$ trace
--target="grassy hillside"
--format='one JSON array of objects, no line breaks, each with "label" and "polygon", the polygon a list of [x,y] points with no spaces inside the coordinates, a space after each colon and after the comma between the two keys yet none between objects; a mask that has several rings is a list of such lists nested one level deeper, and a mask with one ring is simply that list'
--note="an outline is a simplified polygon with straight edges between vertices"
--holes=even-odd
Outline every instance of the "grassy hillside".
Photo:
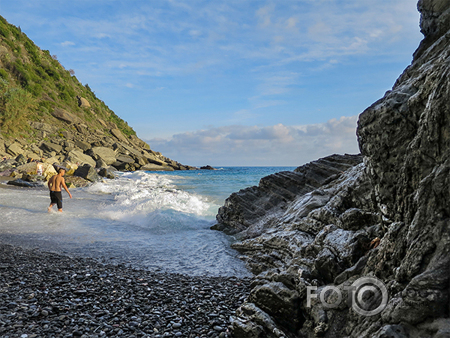
[{"label": "grassy hillside", "polygon": [[[134,130],[124,121],[108,108],[104,102],[97,98],[88,85],[82,85],[70,70],[66,70],[55,57],[47,50],[42,50],[37,46],[18,28],[8,23],[4,18],[0,16],[0,130],[2,135],[7,138],[20,137],[33,141],[36,137],[36,131],[29,126],[30,121],[44,122],[59,127],[61,132],[68,128],[73,128],[51,114],[57,110],[64,110],[68,112],[89,128],[100,130],[107,133],[116,127],[126,136],[135,135]],[[78,97],[86,99],[90,106],[82,105]]]}]

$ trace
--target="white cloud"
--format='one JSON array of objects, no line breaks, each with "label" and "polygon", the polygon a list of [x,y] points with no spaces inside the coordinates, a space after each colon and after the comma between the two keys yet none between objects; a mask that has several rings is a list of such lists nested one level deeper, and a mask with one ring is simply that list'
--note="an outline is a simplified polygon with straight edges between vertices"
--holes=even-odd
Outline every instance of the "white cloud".
[{"label": "white cloud", "polygon": [[206,164],[227,165],[286,165],[297,166],[318,158],[335,153],[359,153],[356,138],[356,124],[357,116],[350,116],[332,120],[319,124],[292,126],[287,126],[280,124],[269,126],[248,126],[236,125],[211,128],[191,132],[187,132],[173,135],[170,139],[149,139],[149,143],[154,150],[158,151],[185,164],[198,165]]},{"label": "white cloud", "polygon": [[[131,67],[138,68],[146,74],[154,74],[156,69],[164,74],[180,74],[187,68],[197,71],[210,67],[222,67],[240,59],[258,61],[274,67],[293,62],[302,61],[322,60],[363,53],[381,54],[391,50],[393,42],[408,39],[410,33],[403,28],[409,20],[417,21],[418,15],[410,0],[400,0],[395,2],[379,1],[353,1],[338,3],[334,1],[307,1],[297,5],[280,2],[254,8],[249,2],[221,2],[203,3],[200,7],[176,1],[170,1],[170,8],[165,8],[153,3],[141,6],[139,12],[124,9],[99,20],[80,17],[63,18],[46,22],[53,31],[66,30],[78,38],[80,50],[100,44],[105,55],[119,63],[127,63]],[[72,41],[65,41],[62,46],[72,45]]]},{"label": "white cloud", "polygon": [[189,33],[193,38],[196,38],[202,35],[202,32],[199,30],[190,30]]},{"label": "white cloud", "polygon": [[256,12],[256,16],[258,19],[259,25],[264,28],[270,27],[272,25],[271,16],[274,10],[274,5],[269,5],[271,6],[267,6],[259,8]]},{"label": "white cloud", "polygon": [[74,46],[75,44],[74,42],[70,41],[65,41],[61,43],[61,46],[65,47],[68,46]]}]

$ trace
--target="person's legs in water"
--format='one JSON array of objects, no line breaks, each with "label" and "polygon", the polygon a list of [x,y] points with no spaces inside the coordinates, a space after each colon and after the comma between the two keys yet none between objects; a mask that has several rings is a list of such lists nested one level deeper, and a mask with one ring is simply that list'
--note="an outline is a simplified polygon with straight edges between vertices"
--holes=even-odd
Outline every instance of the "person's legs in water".
[{"label": "person's legs in water", "polygon": [[54,203],[50,203],[50,206],[48,207],[48,211],[50,214],[52,207],[56,204]]},{"label": "person's legs in water", "polygon": [[58,212],[62,212],[63,211],[62,208],[62,194],[61,192],[57,192],[56,194],[57,198],[57,202]]},{"label": "person's legs in water", "polygon": [[61,192],[50,191],[50,195],[51,201],[50,205],[48,208],[48,212],[51,212],[52,207],[56,204],[59,212],[62,212],[62,196]]}]

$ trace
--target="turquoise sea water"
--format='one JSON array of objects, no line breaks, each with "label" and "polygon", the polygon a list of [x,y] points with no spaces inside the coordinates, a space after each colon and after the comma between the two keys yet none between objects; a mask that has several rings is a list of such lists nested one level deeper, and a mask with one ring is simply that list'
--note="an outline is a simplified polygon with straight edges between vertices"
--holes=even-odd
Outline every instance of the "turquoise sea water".
[{"label": "turquoise sea water", "polygon": [[2,216],[0,228],[0,241],[13,244],[76,255],[95,257],[108,262],[124,262],[135,266],[193,275],[244,275],[248,274],[236,251],[230,248],[233,238],[222,233],[208,229],[214,224],[217,211],[231,193],[258,183],[261,178],[275,172],[294,169],[294,167],[225,167],[212,171],[206,170],[163,172],[148,172],[118,173],[118,178],[96,183],[87,188],[72,189],[73,200],[63,192],[64,214],[45,212],[49,202],[48,192],[44,187],[40,189],[0,189],[0,212]]},{"label": "turquoise sea water", "polygon": [[[222,206],[226,198],[230,196],[232,193],[251,186],[258,185],[261,178],[274,173],[282,171],[292,171],[297,167],[219,167],[215,170],[176,171],[165,174],[172,178],[177,187],[183,190],[207,197],[210,202],[215,206]],[[218,211],[215,209],[214,217]]]}]

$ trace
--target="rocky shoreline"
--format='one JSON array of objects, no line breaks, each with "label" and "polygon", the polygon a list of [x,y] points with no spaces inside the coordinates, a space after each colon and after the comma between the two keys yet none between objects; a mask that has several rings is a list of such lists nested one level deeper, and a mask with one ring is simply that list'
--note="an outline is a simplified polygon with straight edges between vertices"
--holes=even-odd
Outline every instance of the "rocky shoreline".
[{"label": "rocky shoreline", "polygon": [[29,250],[0,243],[0,336],[4,338],[63,337],[231,337],[229,329],[231,316],[248,295],[250,278],[222,277],[193,277],[179,274],[159,273],[131,268],[124,265],[105,265],[93,259],[83,258],[74,258],[37,250]]},{"label": "rocky shoreline", "polygon": [[[44,181],[56,174],[54,164],[60,165],[68,169],[65,176],[70,177],[67,183],[75,187],[81,187],[103,178],[115,178],[114,171],[133,171],[137,170],[154,171],[194,170],[198,168],[181,164],[166,157],[161,154],[150,149],[148,145],[134,135],[127,137],[112,123],[109,132],[91,129],[76,120],[65,119],[62,123],[66,123],[66,129],[58,134],[58,128],[46,123],[30,122],[30,126],[42,135],[32,143],[27,140],[19,138],[7,139],[0,134],[0,155],[4,158],[0,162],[0,176],[12,177],[12,183],[21,186],[34,186],[37,181]],[[42,163],[42,171],[38,170],[37,163]]]}]

